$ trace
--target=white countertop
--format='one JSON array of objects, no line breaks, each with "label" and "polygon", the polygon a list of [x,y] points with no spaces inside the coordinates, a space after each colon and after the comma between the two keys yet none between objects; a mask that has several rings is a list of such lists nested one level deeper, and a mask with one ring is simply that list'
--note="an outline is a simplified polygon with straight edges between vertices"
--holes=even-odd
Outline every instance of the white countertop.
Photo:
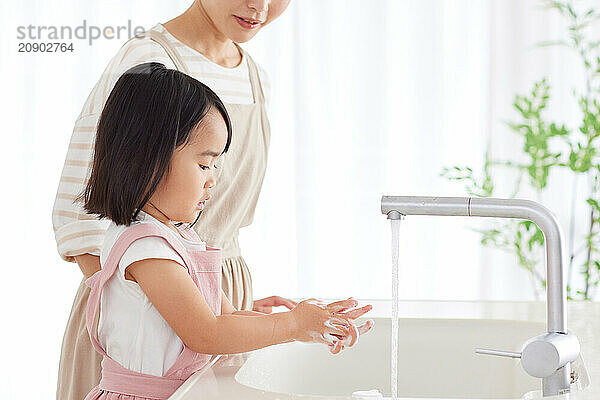
[{"label": "white countertop", "polygon": [[[546,302],[450,301],[399,301],[399,318],[485,319],[521,320],[535,322],[546,322]],[[171,398],[170,400],[231,399],[268,400],[293,398],[284,395],[265,392],[242,385],[235,381],[234,375],[252,352],[233,355],[217,360],[207,372],[194,374]],[[547,397],[547,399],[600,400],[600,302],[568,301],[567,329],[577,335],[581,345],[581,353],[591,381],[590,387],[566,396]],[[364,316],[368,318],[391,317],[391,301],[360,299],[358,305],[372,304],[374,309]],[[340,299],[321,299],[327,302]]]}]

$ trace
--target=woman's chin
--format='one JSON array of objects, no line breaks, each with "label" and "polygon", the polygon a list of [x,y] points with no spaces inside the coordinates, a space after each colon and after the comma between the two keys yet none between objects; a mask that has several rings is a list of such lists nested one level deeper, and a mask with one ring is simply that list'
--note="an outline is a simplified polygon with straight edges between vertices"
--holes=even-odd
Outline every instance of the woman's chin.
[{"label": "woman's chin", "polygon": [[229,39],[236,43],[243,43],[247,42],[253,38],[259,32],[261,28],[254,28],[256,29],[251,31],[245,30],[243,30],[238,27],[232,30],[230,35],[228,35]]}]

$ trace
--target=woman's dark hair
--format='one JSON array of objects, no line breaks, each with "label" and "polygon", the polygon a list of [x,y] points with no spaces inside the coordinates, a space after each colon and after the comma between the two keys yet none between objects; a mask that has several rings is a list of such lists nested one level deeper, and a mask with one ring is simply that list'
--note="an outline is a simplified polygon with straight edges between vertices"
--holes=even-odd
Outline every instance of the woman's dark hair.
[{"label": "woman's dark hair", "polygon": [[228,136],[224,152],[228,150],[231,142],[232,130],[230,118],[224,105],[217,95],[207,86],[195,79],[177,70],[166,68],[162,63],[150,62],[137,65],[129,69],[118,79],[107,100],[98,122],[91,175],[84,191],[75,201],[83,201],[87,213],[98,214],[100,219],[107,217],[117,224],[129,226],[155,191],[162,177],[169,172],[170,161],[176,148],[189,143],[192,131],[211,109],[218,110],[226,124]]}]

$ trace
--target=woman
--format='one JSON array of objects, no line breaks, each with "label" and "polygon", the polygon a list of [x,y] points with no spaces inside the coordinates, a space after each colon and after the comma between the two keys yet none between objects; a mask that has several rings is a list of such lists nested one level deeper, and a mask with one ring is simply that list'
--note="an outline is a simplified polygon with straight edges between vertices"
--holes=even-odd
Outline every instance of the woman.
[{"label": "woman", "polygon": [[[222,160],[218,185],[213,192],[209,205],[193,228],[209,245],[223,249],[222,277],[223,289],[236,309],[270,313],[272,307],[285,306],[291,310],[297,305],[294,301],[276,296],[254,301],[252,297],[252,284],[250,272],[241,254],[238,242],[238,228],[251,224],[265,171],[270,132],[266,111],[268,86],[266,74],[237,43],[243,43],[251,39],[265,26],[277,18],[288,6],[289,0],[196,0],[183,14],[163,24],[158,24],[144,34],[129,40],[112,59],[86,101],[75,125],[54,204],[53,223],[59,253],[65,261],[77,262],[84,276],[75,298],[63,340],[57,389],[57,400],[81,400],[100,380],[100,355],[92,349],[85,323],[85,308],[90,290],[83,282],[100,268],[99,254],[108,222],[86,213],[80,203],[72,201],[83,191],[87,181],[93,153],[96,125],[101,111],[111,89],[121,74],[134,65],[150,61],[156,61],[180,70],[203,82],[216,92],[225,104],[232,120],[234,138],[229,152]],[[230,163],[239,167],[229,168]]]}]

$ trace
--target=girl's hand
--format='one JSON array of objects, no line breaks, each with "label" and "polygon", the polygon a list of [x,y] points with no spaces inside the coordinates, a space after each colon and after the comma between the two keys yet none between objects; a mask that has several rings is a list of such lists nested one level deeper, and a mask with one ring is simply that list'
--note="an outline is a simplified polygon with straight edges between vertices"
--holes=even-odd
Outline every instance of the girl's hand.
[{"label": "girl's hand", "polygon": [[[331,335],[334,336],[327,344],[329,346],[331,354],[337,354],[346,348],[354,346],[360,335],[367,333],[374,325],[374,320],[369,320],[360,326],[356,327],[353,320],[363,315],[372,309],[372,305],[367,305],[360,308],[348,311],[349,309],[358,305],[358,304],[355,300],[351,307],[347,307],[347,302],[338,302],[330,303],[327,307],[334,312],[337,316],[347,320],[351,325],[350,334],[345,337],[337,335]],[[351,297],[347,300],[353,300]]]},{"label": "girl's hand", "polygon": [[[374,320],[369,320],[357,328],[353,323],[353,327],[356,331],[356,334],[349,338],[348,337],[344,338],[336,335],[336,339],[333,344],[327,343],[331,353],[336,355],[347,347],[352,347],[356,342],[360,336],[368,332],[374,325]],[[356,338],[354,341],[354,336]],[[353,340],[352,342],[348,340]]]},{"label": "girl's hand", "polygon": [[324,303],[315,298],[302,301],[290,312],[294,322],[293,333],[294,339],[303,342],[329,343],[334,344],[332,339],[325,339],[337,334],[342,337],[346,337],[350,335],[351,325],[348,320],[340,317],[334,314],[336,310],[345,308],[354,307],[355,300],[345,300],[330,308]]}]

